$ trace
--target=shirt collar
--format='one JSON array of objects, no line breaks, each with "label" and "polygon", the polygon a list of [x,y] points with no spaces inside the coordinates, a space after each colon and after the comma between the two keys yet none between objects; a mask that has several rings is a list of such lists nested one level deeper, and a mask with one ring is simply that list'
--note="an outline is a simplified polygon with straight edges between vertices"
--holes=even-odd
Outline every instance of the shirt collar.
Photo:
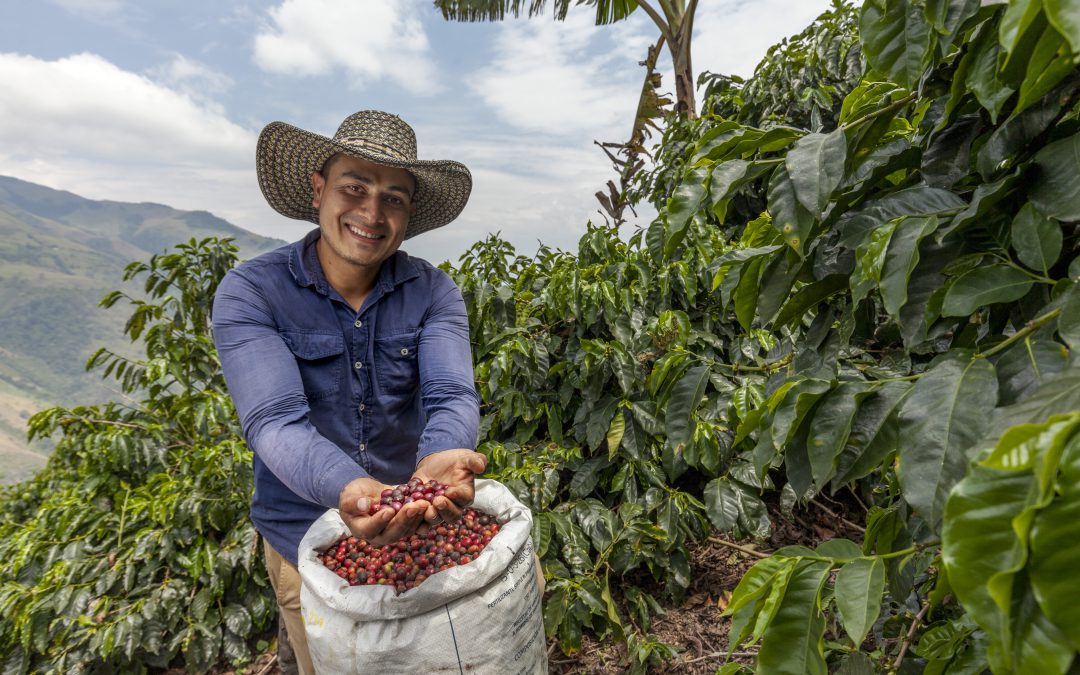
[{"label": "shirt collar", "polygon": [[[313,287],[323,295],[328,295],[330,288],[318,259],[315,245],[322,234],[317,227],[311,231],[302,239],[292,244],[289,256],[289,268],[297,284],[303,287]],[[383,293],[387,293],[407,281],[419,276],[419,271],[407,253],[399,250],[381,265],[374,289]]]}]

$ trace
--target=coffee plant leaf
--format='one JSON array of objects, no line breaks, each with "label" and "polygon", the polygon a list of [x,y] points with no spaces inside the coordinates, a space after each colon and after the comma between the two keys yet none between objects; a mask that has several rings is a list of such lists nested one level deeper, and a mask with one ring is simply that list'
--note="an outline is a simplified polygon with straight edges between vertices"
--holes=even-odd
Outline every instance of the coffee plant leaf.
[{"label": "coffee plant leaf", "polygon": [[847,142],[843,131],[838,129],[827,134],[813,133],[800,138],[786,154],[785,163],[793,185],[796,197],[801,205],[811,214],[816,217],[822,212],[843,177],[847,152]]},{"label": "coffee plant leaf", "polygon": [[871,384],[863,382],[843,382],[829,392],[817,406],[810,424],[806,444],[812,479],[812,484],[816,492],[820,492],[824,485],[830,481],[836,473],[837,461],[847,443],[856,412],[861,402],[873,393]]},{"label": "coffee plant leaf", "polygon": [[895,230],[888,240],[880,273],[879,283],[882,300],[886,311],[893,316],[898,316],[900,309],[908,300],[907,292],[911,277],[919,261],[919,246],[922,240],[936,230],[939,224],[938,216],[923,216],[905,217],[898,220]]},{"label": "coffee plant leaf", "polygon": [[993,409],[997,401],[997,381],[993,366],[984,359],[976,359],[968,352],[956,350],[947,354],[918,380],[899,412],[899,481],[904,490],[904,498],[934,529],[938,528],[949,491],[964,475],[971,457],[973,444],[981,437],[987,411]]},{"label": "coffee plant leaf", "polygon": [[804,675],[825,675],[827,671],[823,650],[825,619],[820,606],[820,593],[829,575],[830,567],[828,563],[803,560],[798,563],[786,587],[781,604],[763,634],[762,645],[757,658],[757,672],[765,674]]},{"label": "coffee plant leaf", "polygon": [[1024,297],[1034,284],[1033,279],[1022,270],[1003,264],[993,264],[973,269],[956,278],[947,291],[942,308],[942,316],[966,316],[985,306],[1005,302],[1012,302]]},{"label": "coffee plant leaf", "polygon": [[1060,225],[1053,220],[1044,216],[1029,202],[1020,209],[1012,221],[1011,240],[1019,261],[1033,270],[1048,275],[1050,269],[1057,261],[1061,253],[1063,236]]},{"label": "coffee plant leaf", "polygon": [[834,591],[838,610],[846,632],[855,645],[861,645],[880,613],[885,577],[885,566],[879,558],[858,558],[843,565],[837,573]]},{"label": "coffee plant leaf", "polygon": [[1080,10],[1075,3],[1069,2],[1069,0],[1043,0],[1044,10],[1051,25],[1067,39],[1073,53],[1080,53]]},{"label": "coffee plant leaf", "polygon": [[999,73],[1006,84],[1015,88],[1019,87],[1025,77],[1027,65],[1040,39],[1048,26],[1046,16],[1042,11],[1042,0],[1015,0],[1005,8],[1000,21],[998,35],[1003,57],[999,69]]},{"label": "coffee plant leaf", "polygon": [[913,89],[929,65],[935,43],[933,31],[922,6],[900,0],[884,0],[880,2],[866,2],[862,9],[859,22],[859,31],[863,49],[872,67],[903,87]]},{"label": "coffee plant leaf", "polygon": [[1031,551],[1030,574],[1032,589],[1039,606],[1050,620],[1064,632],[1074,649],[1080,650],[1080,609],[1075,601],[1078,592],[1076,575],[1072,573],[1080,563],[1080,472],[1080,435],[1073,435],[1071,441],[1064,449],[1056,484],[1057,498],[1035,516],[1031,531]]},{"label": "coffee plant leaf", "polygon": [[768,209],[774,225],[784,238],[785,242],[801,254],[815,222],[815,216],[798,199],[795,185],[786,166],[779,166],[772,173],[768,188]]},{"label": "coffee plant leaf", "polygon": [[1075,134],[1069,137],[1050,143],[1037,152],[1033,161],[1038,171],[1038,180],[1033,183],[1030,192],[1031,202],[1038,211],[1048,217],[1061,221],[1080,221],[1080,160],[1080,134]]}]

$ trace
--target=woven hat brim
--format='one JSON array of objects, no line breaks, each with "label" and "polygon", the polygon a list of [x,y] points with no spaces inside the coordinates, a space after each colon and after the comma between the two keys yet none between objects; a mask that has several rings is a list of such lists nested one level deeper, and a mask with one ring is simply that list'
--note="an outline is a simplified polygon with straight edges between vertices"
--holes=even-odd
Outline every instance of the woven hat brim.
[{"label": "woven hat brim", "polygon": [[340,143],[330,138],[304,130],[283,122],[272,122],[265,127],[259,137],[256,150],[256,164],[259,186],[269,205],[286,217],[319,223],[318,211],[312,206],[313,194],[310,177],[313,172],[320,170],[331,156],[342,153],[386,166],[407,169],[417,181],[416,210],[406,230],[405,239],[444,225],[458,217],[468,201],[472,185],[471,173],[463,164],[450,160],[402,160],[365,149]]}]

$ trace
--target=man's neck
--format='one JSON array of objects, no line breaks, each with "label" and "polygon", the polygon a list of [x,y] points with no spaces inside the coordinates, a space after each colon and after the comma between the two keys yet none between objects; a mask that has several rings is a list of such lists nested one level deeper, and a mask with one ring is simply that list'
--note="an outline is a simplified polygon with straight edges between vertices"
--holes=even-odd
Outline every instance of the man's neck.
[{"label": "man's neck", "polygon": [[381,266],[373,268],[349,263],[342,260],[331,252],[326,251],[327,244],[321,237],[316,244],[316,251],[321,268],[329,285],[336,290],[355,311],[359,311],[364,301],[374,287]]}]

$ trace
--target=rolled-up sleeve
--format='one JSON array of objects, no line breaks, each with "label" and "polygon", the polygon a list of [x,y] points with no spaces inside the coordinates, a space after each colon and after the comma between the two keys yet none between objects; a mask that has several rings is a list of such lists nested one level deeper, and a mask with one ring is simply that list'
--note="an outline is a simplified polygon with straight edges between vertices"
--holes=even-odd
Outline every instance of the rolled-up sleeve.
[{"label": "rolled-up sleeve", "polygon": [[225,378],[240,419],[245,439],[254,452],[278,479],[298,496],[328,508],[337,508],[341,491],[349,481],[369,475],[336,445],[318,432],[310,422],[308,402],[295,358],[278,331],[270,306],[256,284],[240,269],[234,269],[222,280],[215,297],[213,311],[213,333]]},{"label": "rolled-up sleeve", "polygon": [[449,449],[476,447],[479,424],[479,400],[475,387],[466,307],[459,289],[448,276],[440,272],[433,294],[437,299],[433,302],[421,332],[418,352],[422,403],[427,420],[417,448],[417,463],[430,454]]}]

